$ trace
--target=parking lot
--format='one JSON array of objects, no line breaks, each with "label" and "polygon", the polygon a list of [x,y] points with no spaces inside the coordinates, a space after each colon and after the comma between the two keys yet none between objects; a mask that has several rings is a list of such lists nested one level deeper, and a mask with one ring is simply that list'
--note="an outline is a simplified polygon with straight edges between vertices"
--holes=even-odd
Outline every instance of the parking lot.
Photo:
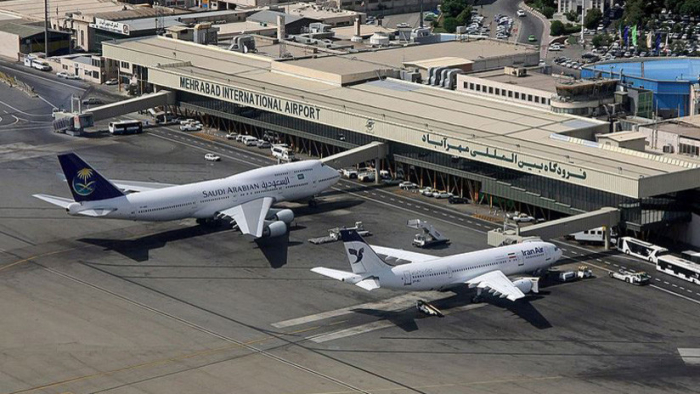
[{"label": "parking lot", "polygon": [[[452,240],[447,248],[421,251],[441,256],[486,248],[486,231],[499,225],[477,218],[466,207],[392,188],[345,180],[323,194],[318,208],[289,202],[297,217],[288,238],[254,242],[229,229],[198,226],[193,220],[161,223],[142,223],[76,218],[29,196],[36,193],[69,195],[54,154],[74,150],[109,178],[171,183],[184,183],[216,178],[275,163],[268,150],[192,132],[181,132],[178,126],[153,128],[140,135],[112,136],[105,133],[81,139],[51,133],[45,124],[27,130],[15,125],[0,125],[0,181],[7,186],[0,209],[0,309],[3,313],[0,392],[245,392],[270,393],[385,392],[451,393],[484,392],[641,392],[686,393],[696,390],[699,375],[678,350],[698,347],[700,294],[688,293],[681,299],[678,279],[641,288],[608,278],[607,272],[621,266],[642,270],[646,265],[612,253],[559,241],[567,256],[559,270],[589,264],[596,278],[563,284],[551,283],[538,295],[514,304],[495,299],[472,305],[472,291],[418,294],[396,293],[381,289],[370,292],[309,272],[315,266],[347,270],[349,266],[342,244],[311,245],[307,239],[328,234],[330,228],[362,222],[373,235],[367,240],[373,244],[410,250],[415,230],[406,226],[407,219],[426,219]],[[443,319],[426,317],[413,308],[417,298],[431,301],[447,315]],[[205,153],[217,153],[221,161],[204,161]]]}]

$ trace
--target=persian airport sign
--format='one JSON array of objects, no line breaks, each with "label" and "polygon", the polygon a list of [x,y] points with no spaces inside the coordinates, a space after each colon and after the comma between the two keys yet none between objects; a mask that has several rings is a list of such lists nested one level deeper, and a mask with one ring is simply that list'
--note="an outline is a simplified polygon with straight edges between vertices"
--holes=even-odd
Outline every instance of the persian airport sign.
[{"label": "persian airport sign", "polygon": [[122,23],[104,19],[100,18],[95,18],[95,23],[91,26],[97,29],[111,32],[124,35],[130,35],[129,29],[129,25]]},{"label": "persian airport sign", "polygon": [[179,79],[179,87],[180,89],[228,101],[247,106],[251,106],[278,113],[314,121],[320,121],[321,109],[315,106],[291,101],[253,92],[199,79],[181,76]]}]

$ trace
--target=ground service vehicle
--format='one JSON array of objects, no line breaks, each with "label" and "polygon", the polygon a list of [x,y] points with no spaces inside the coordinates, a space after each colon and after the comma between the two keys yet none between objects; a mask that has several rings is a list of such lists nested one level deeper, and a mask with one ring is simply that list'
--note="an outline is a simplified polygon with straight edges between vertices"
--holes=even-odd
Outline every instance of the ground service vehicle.
[{"label": "ground service vehicle", "polygon": [[[603,243],[605,239],[604,227],[599,227],[592,229],[570,234],[565,237],[567,239],[572,239],[582,244],[591,243]],[[617,243],[615,238],[617,234],[611,231],[611,242],[615,244]]]},{"label": "ground service vehicle", "polygon": [[632,272],[621,268],[618,272],[610,272],[609,275],[612,278],[624,281],[631,284],[642,285],[649,284],[651,277],[645,272]]},{"label": "ground service vehicle", "polygon": [[256,146],[257,144],[257,138],[253,136],[245,136],[240,140],[247,146]]},{"label": "ground service vehicle", "polygon": [[143,132],[143,126],[141,121],[135,120],[126,120],[128,121],[109,122],[109,132],[114,135],[129,134],[137,134]]},{"label": "ground service vehicle", "polygon": [[693,283],[700,285],[700,265],[684,259],[671,255],[659,256],[656,266],[657,270]]},{"label": "ground service vehicle", "polygon": [[276,158],[280,160],[287,161],[292,161],[294,158],[294,153],[290,149],[280,146],[273,146],[271,149],[272,155]]},{"label": "ground service vehicle", "polygon": [[659,256],[669,253],[667,249],[659,246],[630,237],[622,237],[618,240],[617,249],[623,253],[643,259],[656,264]]}]

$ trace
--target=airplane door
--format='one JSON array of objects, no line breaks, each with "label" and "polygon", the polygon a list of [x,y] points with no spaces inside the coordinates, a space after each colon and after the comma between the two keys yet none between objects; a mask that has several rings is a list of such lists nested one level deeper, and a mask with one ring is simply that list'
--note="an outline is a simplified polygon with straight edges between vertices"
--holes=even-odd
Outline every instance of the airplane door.
[{"label": "airplane door", "polygon": [[519,254],[518,257],[518,266],[520,267],[524,266],[525,262],[525,257],[521,254]]},{"label": "airplane door", "polygon": [[412,284],[412,279],[411,272],[409,271],[404,271],[403,275],[404,281],[404,286],[408,286]]},{"label": "airplane door", "polygon": [[447,269],[448,274],[448,278],[452,278],[453,271],[452,270],[450,266],[448,266]]}]

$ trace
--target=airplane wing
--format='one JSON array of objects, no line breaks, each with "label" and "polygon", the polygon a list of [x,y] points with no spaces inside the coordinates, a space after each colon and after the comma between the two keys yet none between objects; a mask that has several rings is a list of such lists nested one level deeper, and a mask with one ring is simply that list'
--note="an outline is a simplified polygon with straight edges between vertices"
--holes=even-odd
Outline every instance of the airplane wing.
[{"label": "airplane wing", "polygon": [[521,290],[516,287],[510,279],[508,279],[502,271],[496,270],[481,275],[469,280],[466,282],[470,288],[476,287],[484,289],[488,289],[497,296],[503,298],[507,298],[512,301],[525,297]]},{"label": "airplane wing", "polygon": [[258,199],[247,202],[222,211],[220,213],[233,219],[236,223],[243,234],[253,235],[258,238],[262,236],[264,227],[264,222],[269,209],[274,201],[273,197],[263,197]]},{"label": "airplane wing", "polygon": [[[438,257],[426,254],[385,247],[370,245],[374,251],[388,262],[401,264],[411,262],[423,262],[437,259]],[[389,260],[396,260],[394,261],[387,261]]]},{"label": "airplane wing", "polygon": [[118,188],[126,192],[141,192],[159,189],[175,186],[174,184],[170,184],[150,182],[131,181],[115,180],[110,181]]}]

